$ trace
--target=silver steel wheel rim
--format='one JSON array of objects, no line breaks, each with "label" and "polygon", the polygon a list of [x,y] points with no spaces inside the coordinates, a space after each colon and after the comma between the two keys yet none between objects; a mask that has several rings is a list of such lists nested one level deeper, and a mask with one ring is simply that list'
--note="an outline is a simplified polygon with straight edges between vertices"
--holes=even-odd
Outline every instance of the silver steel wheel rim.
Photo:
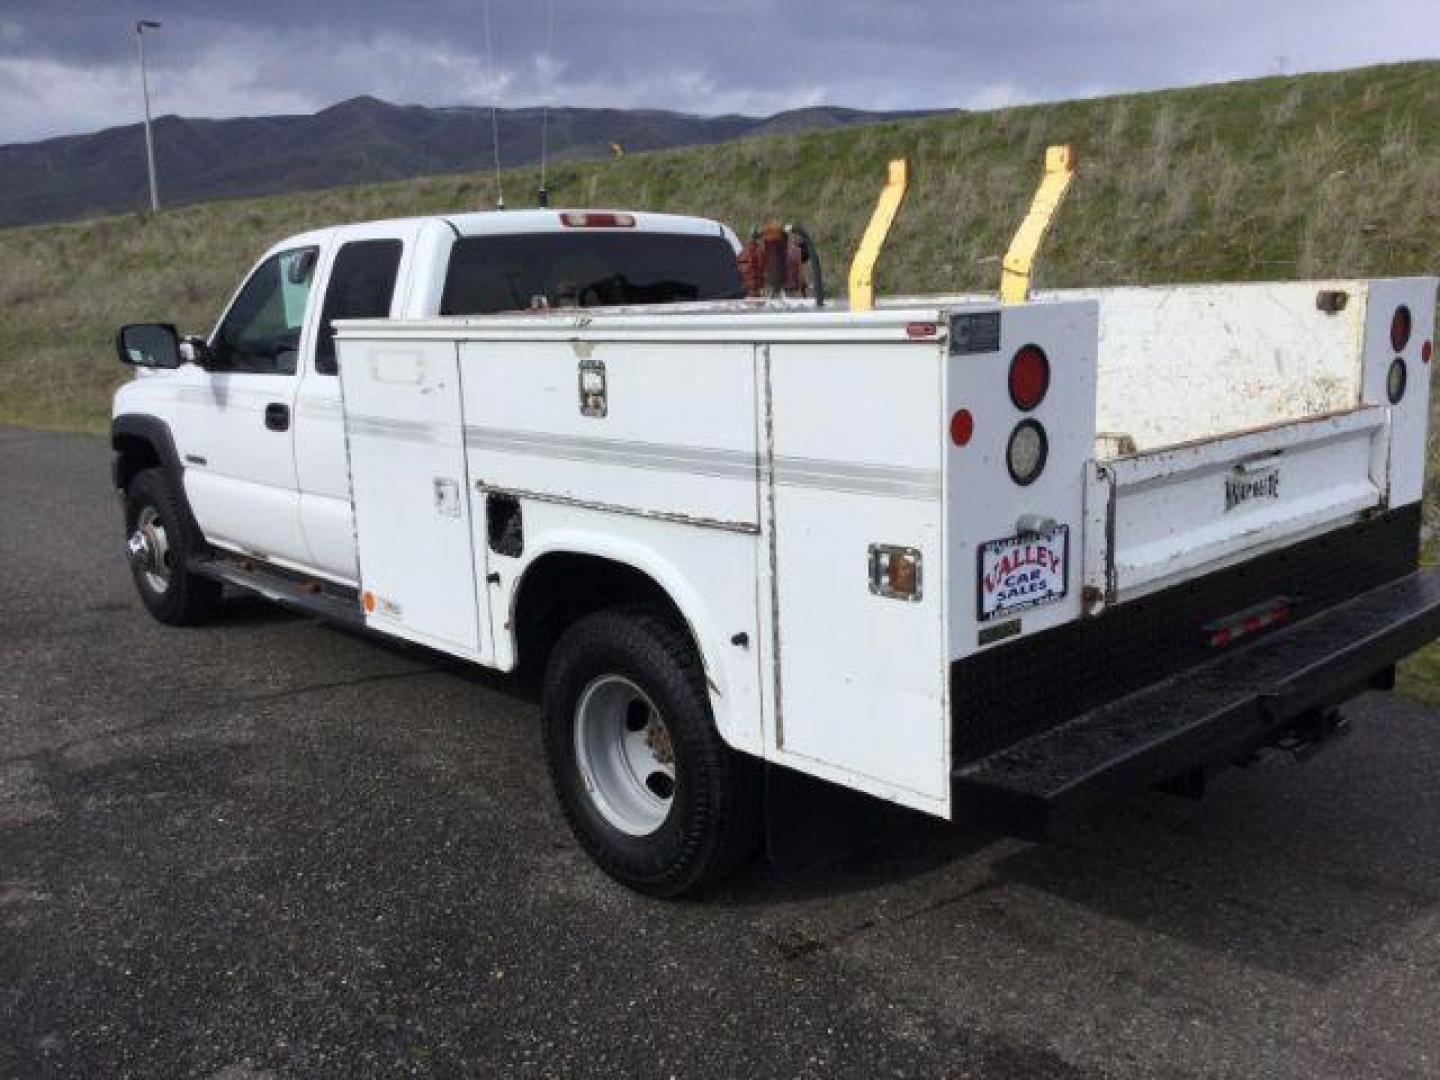
[{"label": "silver steel wheel rim", "polygon": [[156,593],[164,593],[170,585],[170,552],[166,530],[157,510],[152,506],[145,506],[139,513],[135,528],[127,543],[129,557],[149,588]]},{"label": "silver steel wheel rim", "polygon": [[607,675],[594,679],[582,693],[576,707],[574,729],[577,762],[588,796],[605,821],[629,836],[645,836],[658,830],[667,819],[674,796],[675,776],[673,744],[669,728],[649,697],[634,682],[617,675]]}]

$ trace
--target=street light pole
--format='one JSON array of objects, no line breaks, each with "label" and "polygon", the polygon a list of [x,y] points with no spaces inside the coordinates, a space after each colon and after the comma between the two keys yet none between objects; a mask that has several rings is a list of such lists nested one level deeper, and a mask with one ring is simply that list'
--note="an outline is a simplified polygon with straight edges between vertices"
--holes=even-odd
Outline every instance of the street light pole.
[{"label": "street light pole", "polygon": [[146,29],[159,29],[161,25],[158,21],[148,20],[139,20],[135,25],[144,103],[144,124],[151,208],[152,212],[159,212],[159,202],[151,123],[151,117],[143,40],[143,34]]}]

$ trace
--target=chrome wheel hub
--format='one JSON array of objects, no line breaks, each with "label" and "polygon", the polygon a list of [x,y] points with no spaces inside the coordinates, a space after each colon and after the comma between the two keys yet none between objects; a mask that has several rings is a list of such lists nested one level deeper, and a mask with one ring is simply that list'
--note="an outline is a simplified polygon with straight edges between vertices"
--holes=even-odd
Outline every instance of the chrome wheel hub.
[{"label": "chrome wheel hub", "polygon": [[170,562],[171,556],[165,527],[154,507],[145,506],[137,518],[136,527],[127,540],[127,555],[132,566],[153,592],[162,593],[168,589],[171,571]]},{"label": "chrome wheel hub", "polygon": [[629,836],[645,836],[659,829],[668,816],[675,789],[674,749],[670,731],[658,709],[638,686],[619,675],[606,675],[593,680],[584,690],[577,705],[574,725],[576,758],[587,792],[596,808],[608,823]]}]

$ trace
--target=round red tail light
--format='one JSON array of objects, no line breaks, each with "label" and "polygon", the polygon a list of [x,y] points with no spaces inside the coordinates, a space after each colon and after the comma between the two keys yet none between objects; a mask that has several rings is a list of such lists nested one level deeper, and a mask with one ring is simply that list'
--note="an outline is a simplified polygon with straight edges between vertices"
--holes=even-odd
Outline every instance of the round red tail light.
[{"label": "round red tail light", "polygon": [[1393,351],[1398,352],[1403,351],[1409,342],[1412,331],[1412,315],[1408,306],[1402,305],[1395,310],[1392,320],[1390,331],[1390,338]]},{"label": "round red tail light", "polygon": [[1010,398],[1015,407],[1025,412],[1031,411],[1039,405],[1047,393],[1050,380],[1050,366],[1046,354],[1039,346],[1031,344],[1023,347],[1014,354],[1009,370],[1008,381]]}]

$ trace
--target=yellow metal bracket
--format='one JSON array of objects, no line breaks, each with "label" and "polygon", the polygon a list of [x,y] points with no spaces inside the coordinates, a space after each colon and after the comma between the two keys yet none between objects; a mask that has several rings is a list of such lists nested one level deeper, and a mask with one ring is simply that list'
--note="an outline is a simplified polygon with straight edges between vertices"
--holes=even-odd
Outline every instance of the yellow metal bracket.
[{"label": "yellow metal bracket", "polygon": [[1044,173],[1027,215],[1014,235],[1002,265],[1001,299],[1006,304],[1023,303],[1028,299],[1033,268],[1037,252],[1068,189],[1075,172],[1076,156],[1072,147],[1067,144],[1047,147]]},{"label": "yellow metal bracket", "polygon": [[867,311],[873,309],[873,270],[906,190],[908,182],[908,168],[904,158],[889,161],[887,182],[882,190],[850,267],[848,281],[849,307],[851,311]]}]

